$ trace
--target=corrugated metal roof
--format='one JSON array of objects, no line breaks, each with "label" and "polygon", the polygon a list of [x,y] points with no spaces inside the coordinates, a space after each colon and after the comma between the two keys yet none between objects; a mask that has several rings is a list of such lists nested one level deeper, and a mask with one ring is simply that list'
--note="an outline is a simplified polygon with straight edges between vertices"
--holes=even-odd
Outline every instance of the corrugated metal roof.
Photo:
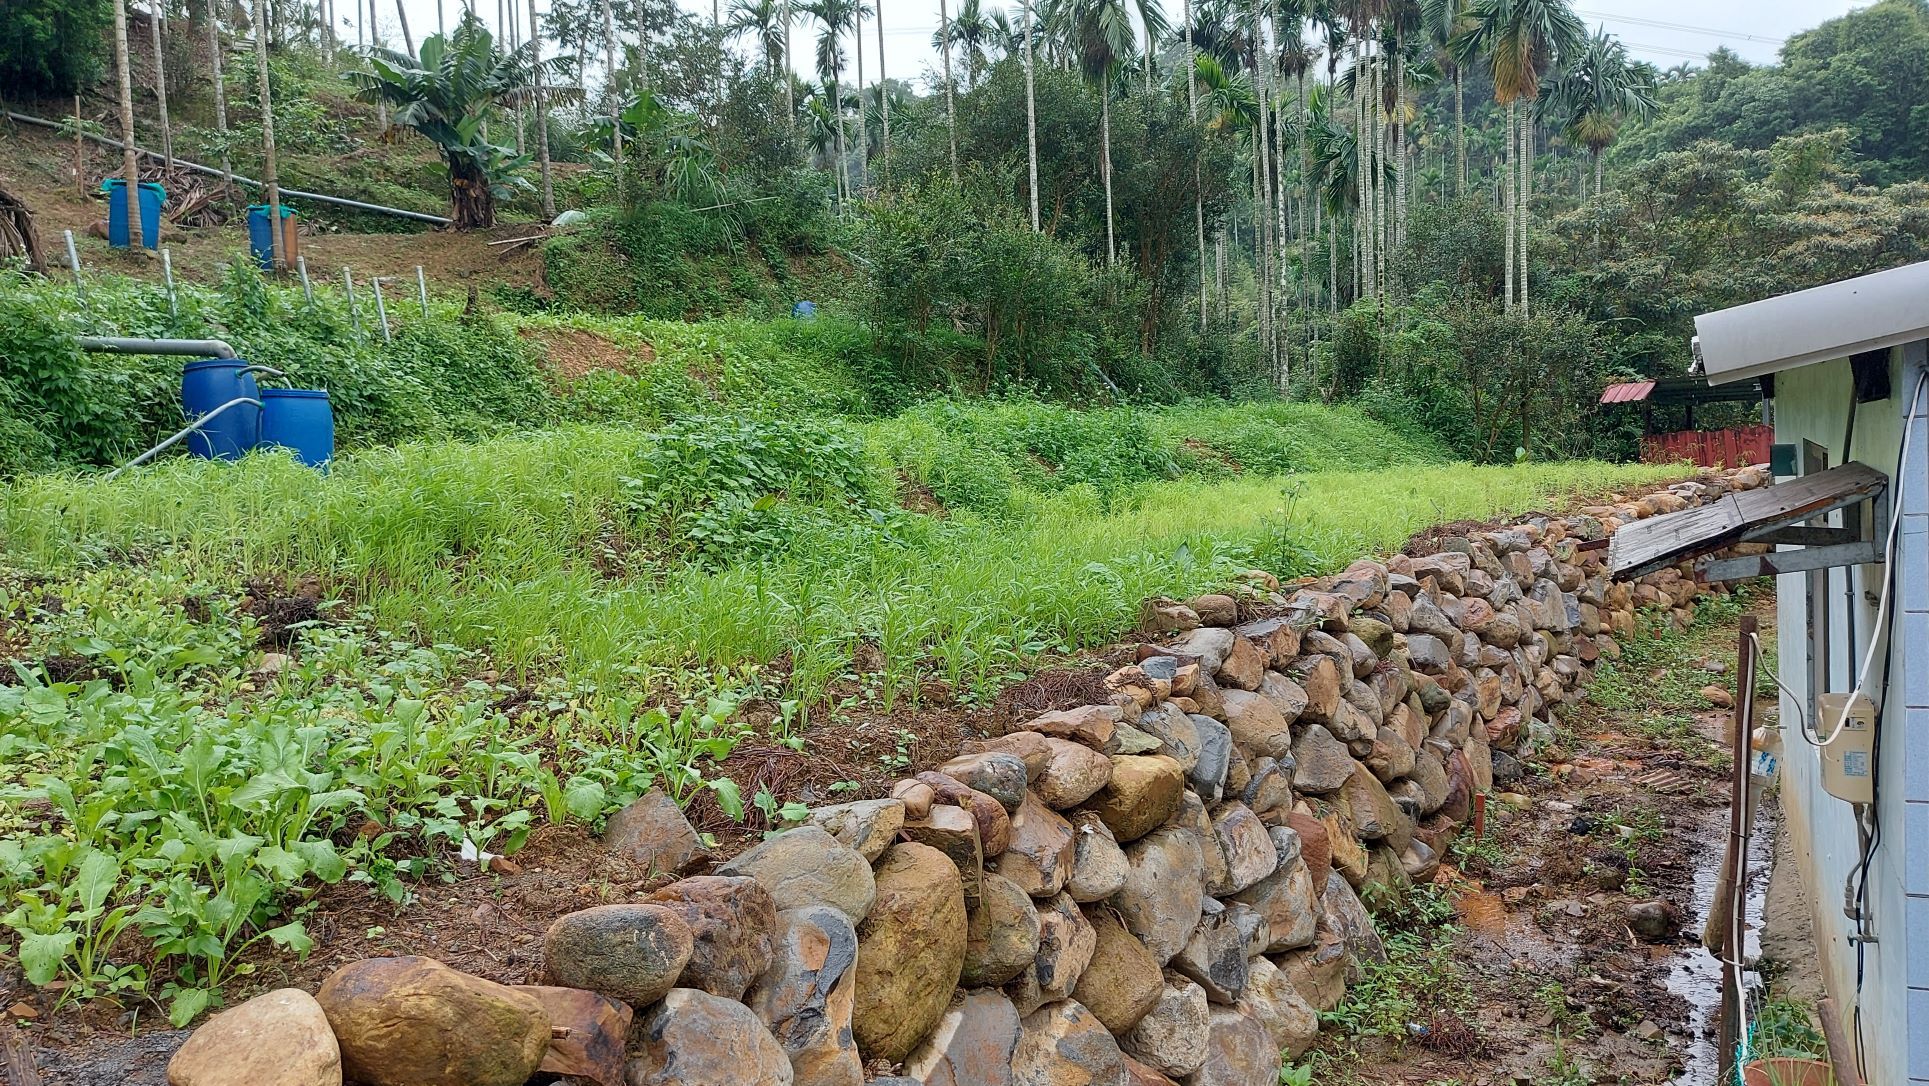
[{"label": "corrugated metal roof", "polygon": [[1655,381],[1641,381],[1609,385],[1602,393],[1599,402],[1606,404],[1644,401],[1655,388]]}]

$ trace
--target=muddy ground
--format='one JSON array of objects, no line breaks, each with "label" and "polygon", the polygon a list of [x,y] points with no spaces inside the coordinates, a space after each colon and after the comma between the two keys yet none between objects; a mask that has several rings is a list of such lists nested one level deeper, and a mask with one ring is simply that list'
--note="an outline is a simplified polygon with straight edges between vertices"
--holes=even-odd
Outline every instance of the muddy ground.
[{"label": "muddy ground", "polygon": [[[1462,844],[1435,881],[1456,912],[1445,976],[1414,976],[1412,985],[1431,994],[1416,1005],[1404,1036],[1349,1036],[1329,1031],[1311,1061],[1320,1086],[1350,1083],[1573,1086],[1592,1083],[1712,1085],[1718,1078],[1714,1032],[1720,967],[1698,944],[1728,830],[1728,741],[1731,713],[1700,693],[1709,684],[1733,690],[1739,608],[1730,604],[1688,633],[1635,649],[1593,699],[1563,722],[1559,741],[1489,799],[1487,841],[1475,849]],[[1671,935],[1637,935],[1628,906],[1651,901],[1679,918]],[[1752,865],[1764,885],[1775,811],[1764,805]],[[1773,597],[1759,596],[1747,604],[1771,639]],[[1764,699],[1757,718],[1772,719],[1774,703]]]}]

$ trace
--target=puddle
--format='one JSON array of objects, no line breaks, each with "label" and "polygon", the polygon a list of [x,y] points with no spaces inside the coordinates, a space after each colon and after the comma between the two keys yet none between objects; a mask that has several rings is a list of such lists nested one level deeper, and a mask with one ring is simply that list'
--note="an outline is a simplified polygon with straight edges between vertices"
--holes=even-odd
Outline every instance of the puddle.
[{"label": "puddle", "polygon": [[[1666,989],[1689,1004],[1688,1029],[1692,1040],[1683,1056],[1684,1070],[1670,1082],[1672,1086],[1718,1086],[1722,1061],[1718,1048],[1723,966],[1717,957],[1701,947],[1699,932],[1712,908],[1728,825],[1725,814],[1718,825],[1720,836],[1712,846],[1702,851],[1704,861],[1695,874],[1693,913],[1698,922],[1694,943],[1682,948],[1674,957],[1665,980]],[[1755,960],[1760,955],[1760,937],[1779,811],[1769,802],[1758,808],[1749,846],[1743,961]],[[1752,988],[1760,982],[1757,974],[1751,970],[1744,972],[1743,983]]]}]

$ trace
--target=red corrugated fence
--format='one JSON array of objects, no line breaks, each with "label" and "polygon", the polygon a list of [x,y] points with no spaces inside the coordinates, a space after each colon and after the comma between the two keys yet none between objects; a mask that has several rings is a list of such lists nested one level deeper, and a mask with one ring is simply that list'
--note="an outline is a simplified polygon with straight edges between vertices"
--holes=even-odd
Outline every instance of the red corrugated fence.
[{"label": "red corrugated fence", "polygon": [[1642,461],[1650,463],[1667,463],[1686,460],[1705,467],[1733,467],[1769,463],[1773,442],[1773,427],[1757,425],[1714,431],[1684,431],[1642,437]]}]

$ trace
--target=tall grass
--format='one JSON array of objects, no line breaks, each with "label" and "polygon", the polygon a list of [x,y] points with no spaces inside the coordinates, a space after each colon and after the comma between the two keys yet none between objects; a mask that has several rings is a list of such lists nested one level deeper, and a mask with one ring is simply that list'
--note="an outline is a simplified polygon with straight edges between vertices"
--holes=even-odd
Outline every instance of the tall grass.
[{"label": "tall grass", "polygon": [[846,668],[859,639],[874,641],[892,664],[894,689],[915,690],[914,674],[937,674],[961,692],[990,690],[1039,654],[1101,643],[1130,627],[1136,602],[1148,594],[1200,591],[1257,562],[1287,555],[1310,571],[1337,567],[1359,554],[1393,549],[1415,529],[1443,520],[1492,516],[1546,504],[1577,491],[1664,477],[1673,469],[1584,462],[1504,468],[1449,465],[1268,477],[1137,484],[1105,498],[1089,483],[1050,492],[1021,490],[1023,516],[958,512],[945,521],[901,512],[804,521],[784,547],[756,560],[706,568],[679,561],[620,561],[638,527],[626,504],[625,482],[650,437],[620,428],[575,428],[467,445],[443,443],[359,451],[321,476],[274,456],[221,466],[177,460],[115,483],[64,475],[26,478],[0,494],[0,541],[13,562],[44,568],[132,559],[206,578],[321,574],[390,628],[488,651],[506,667],[610,678],[632,668],[730,666],[788,658],[797,692],[810,697]]}]

